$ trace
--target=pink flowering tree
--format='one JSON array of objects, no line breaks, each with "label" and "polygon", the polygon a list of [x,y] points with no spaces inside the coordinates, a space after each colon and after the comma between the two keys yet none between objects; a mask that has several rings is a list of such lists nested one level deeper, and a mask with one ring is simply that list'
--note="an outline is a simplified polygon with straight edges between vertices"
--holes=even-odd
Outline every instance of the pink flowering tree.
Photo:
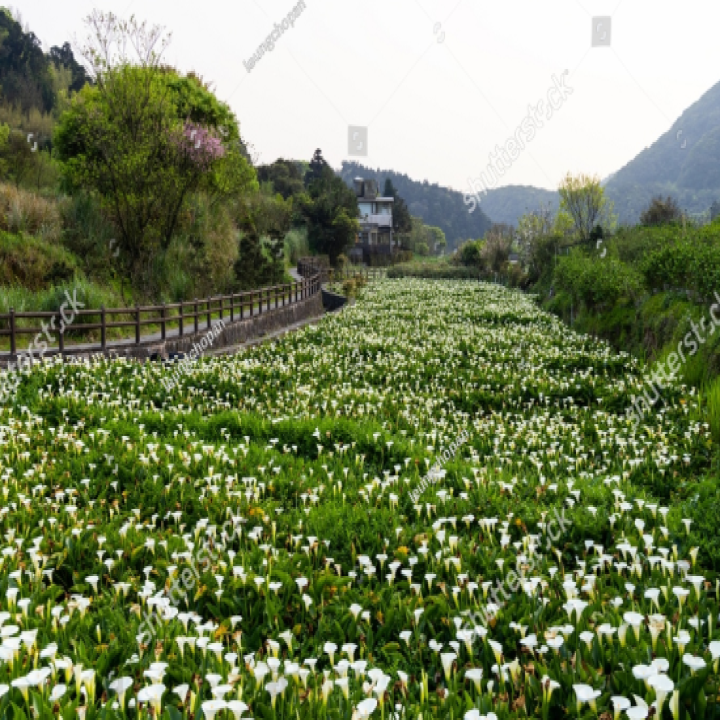
[{"label": "pink flowering tree", "polygon": [[225,150],[222,139],[213,134],[211,130],[200,124],[187,121],[184,126],[179,144],[180,149],[193,164],[202,172],[208,172],[215,161],[225,157]]}]

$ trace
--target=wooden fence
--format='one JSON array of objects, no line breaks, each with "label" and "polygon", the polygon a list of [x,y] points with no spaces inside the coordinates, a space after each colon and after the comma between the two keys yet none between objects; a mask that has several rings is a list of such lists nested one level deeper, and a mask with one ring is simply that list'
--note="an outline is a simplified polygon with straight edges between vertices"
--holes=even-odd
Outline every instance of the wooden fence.
[{"label": "wooden fence", "polygon": [[319,274],[323,283],[339,281],[359,276],[363,276],[368,280],[375,280],[385,277],[386,270],[383,268],[355,268],[335,269],[328,266],[321,258],[309,257],[307,258],[302,258],[298,261],[297,270],[298,274],[302,277],[307,277]]},{"label": "wooden fence", "polygon": [[386,277],[386,268],[367,268],[349,269],[337,270],[332,268],[328,270],[328,282],[338,282],[347,279],[351,279],[355,277],[361,276],[368,280],[378,280]]},{"label": "wooden fence", "polygon": [[[210,297],[191,301],[150,306],[138,306],[127,308],[78,309],[71,311],[72,321],[66,325],[60,310],[48,312],[16,312],[11,308],[9,313],[0,314],[0,339],[10,336],[10,354],[3,353],[4,359],[16,360],[18,352],[18,340],[22,335],[34,337],[29,343],[31,348],[34,341],[47,345],[43,352],[64,354],[69,348],[66,342],[67,336],[81,338],[94,331],[100,331],[100,344],[87,344],[87,340],[80,339],[83,352],[105,351],[116,343],[108,342],[108,330],[134,328],[134,345],[140,345],[143,341],[141,331],[143,327],[155,326],[157,335],[148,337],[144,341],[166,340],[169,330],[175,338],[199,332],[201,321],[206,322],[209,329],[213,318],[232,321],[255,317],[272,310],[301,302],[321,292],[321,277],[317,274],[298,281],[241,293]],[[49,347],[48,339],[57,340],[57,348]],[[117,344],[128,348],[126,337]],[[41,321],[42,327],[32,326],[31,321]],[[173,332],[171,325],[177,327],[177,333]]]}]

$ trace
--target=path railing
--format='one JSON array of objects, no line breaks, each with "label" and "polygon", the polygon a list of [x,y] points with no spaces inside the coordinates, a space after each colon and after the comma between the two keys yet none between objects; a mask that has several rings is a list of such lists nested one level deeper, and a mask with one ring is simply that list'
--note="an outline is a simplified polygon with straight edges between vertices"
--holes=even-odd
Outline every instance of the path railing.
[{"label": "path railing", "polygon": [[[321,279],[319,273],[298,281],[240,293],[151,306],[138,306],[126,308],[72,309],[70,322],[62,310],[18,312],[11,308],[9,313],[0,314],[0,341],[9,336],[9,352],[0,353],[0,359],[15,360],[18,354],[19,340],[22,336],[31,336],[29,347],[43,345],[42,354],[64,354],[81,344],[83,352],[105,351],[114,347],[129,348],[146,342],[163,341],[170,337],[180,337],[199,332],[202,324],[210,328],[213,319],[236,321],[259,316],[272,310],[299,303],[321,292]],[[120,329],[124,331],[131,328],[135,331],[131,337],[108,341],[108,333]],[[99,331],[99,343],[88,343],[86,334]],[[143,337],[142,328],[155,328],[154,334]],[[71,339],[79,340],[74,346],[67,343]],[[33,325],[32,321],[40,321],[41,327]]]},{"label": "path railing", "polygon": [[346,279],[350,279],[361,276],[368,280],[376,280],[386,278],[386,268],[367,268],[345,269],[339,270],[331,268],[328,272],[328,282],[337,282]]},{"label": "path railing", "polygon": [[307,258],[302,258],[298,261],[297,270],[298,274],[303,277],[319,274],[321,278],[322,283],[334,282],[359,276],[363,276],[368,280],[377,280],[385,277],[386,272],[386,268],[353,268],[335,269],[326,265],[323,259],[319,259],[312,257]]}]

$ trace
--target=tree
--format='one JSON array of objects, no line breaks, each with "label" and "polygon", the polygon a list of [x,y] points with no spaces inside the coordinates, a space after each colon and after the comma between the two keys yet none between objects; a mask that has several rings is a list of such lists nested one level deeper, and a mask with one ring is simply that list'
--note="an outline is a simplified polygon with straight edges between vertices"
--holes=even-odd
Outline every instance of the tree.
[{"label": "tree", "polygon": [[657,226],[677,222],[682,219],[682,212],[676,201],[670,195],[665,199],[657,195],[640,215],[640,224],[647,226]]},{"label": "tree", "polygon": [[355,194],[333,171],[322,156],[322,151],[317,149],[305,177],[308,194],[300,199],[302,213],[307,223],[310,248],[315,252],[328,255],[332,264],[335,265],[339,256],[354,243],[359,229],[357,200]]},{"label": "tree", "polygon": [[21,24],[15,20],[7,8],[0,8],[0,82],[4,103],[19,105],[25,113],[33,107],[48,112],[53,108],[55,98],[53,92],[50,62],[43,52],[39,39],[31,32],[24,31]]},{"label": "tree", "polygon": [[720,215],[720,201],[716,200],[711,204],[710,210],[710,220],[713,221]]},{"label": "tree", "polygon": [[464,266],[477,268],[479,270],[482,266],[483,262],[482,257],[482,250],[484,246],[484,240],[469,240],[461,245],[458,250],[455,261]]},{"label": "tree", "polygon": [[417,217],[411,217],[411,230],[405,238],[402,246],[419,255],[428,255],[430,251],[429,239],[426,226],[421,218]]},{"label": "tree", "polygon": [[[153,256],[168,248],[192,193],[203,190],[213,201],[257,186],[254,172],[242,156],[237,122],[229,108],[218,100],[195,76],[182,77],[159,63],[166,43],[161,28],[120,21],[111,13],[96,12],[87,19],[93,34],[83,54],[90,65],[95,85],[86,85],[73,99],[69,108],[62,116],[54,138],[66,186],[95,192],[116,227],[122,270],[147,289]],[[131,45],[138,56],[131,60],[124,52]]]},{"label": "tree", "polygon": [[301,171],[298,165],[295,161],[280,158],[270,165],[264,165],[257,168],[258,181],[262,183],[268,182],[272,183],[274,191],[278,193],[285,199],[303,193],[305,188]]},{"label": "tree", "polygon": [[582,242],[589,242],[591,233],[597,224],[610,226],[615,222],[612,213],[612,203],[608,200],[597,176],[592,177],[582,174],[575,176],[569,173],[559,186],[560,202],[560,209],[566,212],[573,220],[575,232]]},{"label": "tree", "polygon": [[481,257],[484,265],[489,271],[498,273],[502,271],[504,266],[508,261],[512,242],[512,238],[498,231],[495,232],[489,231],[486,236],[485,243],[481,251]]},{"label": "tree", "polygon": [[444,232],[440,228],[432,226],[426,226],[426,230],[428,238],[428,242],[431,253],[437,254],[441,254],[447,245],[446,237]]},{"label": "tree", "polygon": [[238,259],[235,264],[235,273],[238,289],[247,290],[270,284],[280,283],[284,275],[284,238],[290,228],[293,208],[292,200],[285,200],[280,196],[261,191],[243,198],[238,204],[237,223],[241,233]]},{"label": "tree", "polygon": [[50,49],[49,57],[57,67],[62,67],[68,69],[71,74],[71,81],[68,89],[73,92],[79,92],[90,79],[83,66],[75,59],[70,43],[66,42],[60,47],[54,46]]},{"label": "tree", "polygon": [[552,218],[552,214],[550,208],[541,207],[540,209],[525,214],[518,219],[517,229],[515,233],[515,238],[520,256],[524,264],[528,264],[532,253],[532,247],[537,240],[550,234],[553,225]]},{"label": "tree", "polygon": [[327,177],[327,173],[332,171],[322,155],[321,149],[316,149],[310,162],[309,167],[305,175],[304,180],[305,185],[308,189],[313,182],[322,180]]},{"label": "tree", "polygon": [[393,229],[396,234],[406,234],[412,231],[412,219],[406,203],[399,195],[390,178],[386,178],[383,193],[383,197],[390,197],[394,198],[393,209]]}]

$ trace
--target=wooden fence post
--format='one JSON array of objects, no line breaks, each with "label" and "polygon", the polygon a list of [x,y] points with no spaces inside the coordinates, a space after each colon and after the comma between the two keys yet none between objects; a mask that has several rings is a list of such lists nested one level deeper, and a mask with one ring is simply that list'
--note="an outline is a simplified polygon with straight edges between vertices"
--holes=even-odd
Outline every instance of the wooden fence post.
[{"label": "wooden fence post", "polygon": [[11,353],[15,357],[17,348],[16,345],[15,312],[14,308],[10,308],[10,317],[9,321],[10,325],[10,335]]},{"label": "wooden fence post", "polygon": [[140,309],[139,305],[136,305],[136,322],[135,326],[136,334],[135,332],[136,338],[136,345],[140,345]]},{"label": "wooden fence post", "polygon": [[64,354],[64,331],[65,327],[61,314],[58,315],[59,321],[59,350],[62,357]]},{"label": "wooden fence post", "polygon": [[164,302],[161,309],[161,338],[164,342],[166,338],[166,305]]},{"label": "wooden fence post", "polygon": [[194,331],[197,335],[199,328],[199,310],[198,301],[196,297],[194,300]]},{"label": "wooden fence post", "polygon": [[184,303],[181,299],[179,311],[179,335],[181,338],[184,334],[183,310]]},{"label": "wooden fence post", "polygon": [[106,326],[106,310],[104,304],[101,308],[101,348],[103,352],[107,349]]}]

